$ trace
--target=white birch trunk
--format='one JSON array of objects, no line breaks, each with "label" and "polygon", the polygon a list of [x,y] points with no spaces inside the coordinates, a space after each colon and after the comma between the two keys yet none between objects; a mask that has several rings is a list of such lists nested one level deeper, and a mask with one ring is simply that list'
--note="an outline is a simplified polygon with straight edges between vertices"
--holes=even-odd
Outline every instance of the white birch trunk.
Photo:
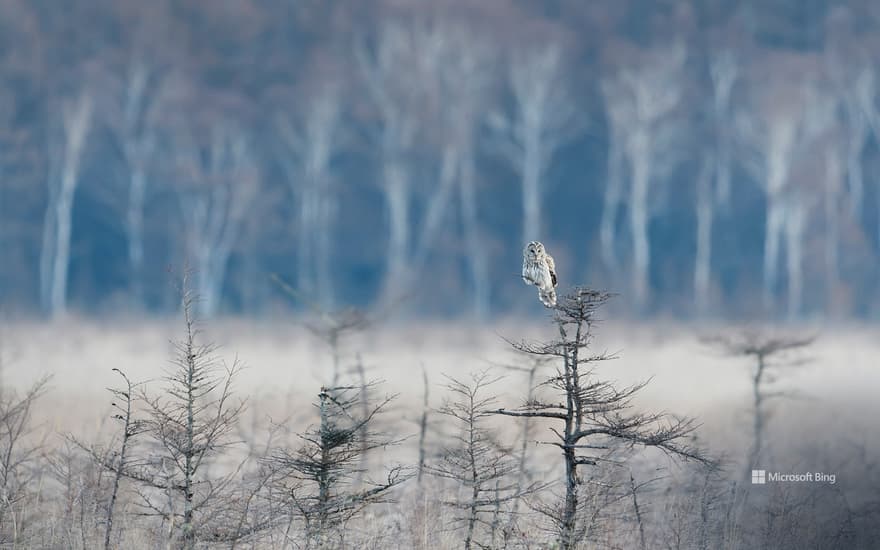
[{"label": "white birch trunk", "polygon": [[385,291],[387,299],[393,300],[399,298],[398,294],[406,285],[409,260],[410,238],[410,194],[405,167],[399,162],[392,160],[387,160],[383,170],[385,180],[383,185],[389,226],[388,241],[386,257]]},{"label": "white birch trunk", "polygon": [[603,205],[600,223],[600,245],[603,262],[608,269],[613,273],[617,272],[619,267],[616,251],[616,235],[617,215],[623,192],[622,172],[623,162],[623,152],[619,144],[612,143],[609,150],[608,166],[607,170],[608,174],[603,199]]},{"label": "white birch trunk", "polygon": [[489,315],[490,288],[489,279],[488,258],[479,233],[478,210],[477,198],[475,189],[473,159],[472,154],[465,152],[460,164],[459,185],[464,232],[472,293],[472,313],[477,320],[486,320]]},{"label": "white birch trunk", "polygon": [[51,186],[45,224],[48,229],[44,231],[44,248],[41,252],[44,256],[41,260],[41,269],[44,280],[42,285],[45,293],[43,301],[47,314],[53,317],[64,313],[67,305],[67,287],[70,258],[70,243],[72,231],[72,212],[75,193],[78,183],[81,158],[92,120],[92,99],[86,92],[81,92],[80,96],[71,103],[65,103],[62,107],[62,118],[63,140],[61,166],[57,179],[51,178],[48,184]]},{"label": "white birch trunk", "polygon": [[640,308],[646,305],[649,292],[650,259],[650,243],[648,231],[649,215],[648,193],[650,181],[650,147],[647,136],[643,134],[635,138],[634,150],[631,156],[632,164],[632,186],[630,198],[630,225],[633,243],[633,287],[635,303]]},{"label": "white birch trunk", "polygon": [[694,294],[696,307],[699,312],[705,312],[709,304],[713,223],[714,217],[714,199],[712,186],[713,164],[709,159],[705,159],[700,168],[697,180],[697,232],[694,277]]},{"label": "white birch trunk", "polygon": [[779,258],[781,235],[785,220],[784,209],[779,200],[772,196],[768,196],[768,208],[766,216],[766,223],[764,245],[763,276],[763,301],[765,308],[770,309],[774,302],[775,289],[777,282],[777,263]]},{"label": "white birch trunk", "polygon": [[840,282],[839,270],[840,248],[840,225],[839,198],[843,177],[841,164],[837,149],[832,143],[826,151],[825,165],[826,169],[824,181],[825,233],[825,267],[827,300],[826,311],[832,311],[835,307],[834,300],[836,291]]},{"label": "white birch trunk", "polygon": [[313,272],[315,251],[313,249],[313,244],[316,228],[315,220],[317,203],[316,196],[317,190],[312,187],[311,182],[305,181],[299,195],[299,207],[296,256],[297,260],[297,286],[300,292],[311,298],[315,292],[315,283]]},{"label": "white birch trunk", "polygon": [[253,156],[245,137],[233,126],[228,127],[221,124],[214,128],[207,144],[191,144],[191,149],[181,151],[195,171],[196,180],[181,190],[179,197],[188,244],[188,254],[194,261],[196,285],[199,300],[197,306],[199,315],[204,318],[215,316],[220,308],[228,263],[233,248],[239,239],[244,221],[256,191],[257,171]]},{"label": "white birch trunk", "polygon": [[867,125],[859,112],[850,117],[848,126],[849,134],[846,157],[846,176],[849,199],[850,211],[855,218],[859,222],[863,211],[864,191],[864,178],[862,166],[862,155],[868,138]]},{"label": "white birch trunk", "polygon": [[128,201],[126,217],[126,235],[128,243],[128,258],[131,293],[136,304],[143,304],[144,283],[143,279],[144,257],[144,214],[146,187],[146,175],[142,169],[134,169],[130,175]]},{"label": "white birch trunk", "polygon": [[803,284],[803,244],[806,216],[804,205],[796,204],[789,209],[785,225],[788,289],[788,317],[793,320],[802,312]]},{"label": "white birch trunk", "polygon": [[458,146],[447,144],[444,148],[442,156],[440,173],[437,187],[429,199],[414,255],[413,271],[419,273],[426,265],[430,251],[437,236],[440,232],[447,208],[455,190],[456,178],[460,169],[461,153]]}]

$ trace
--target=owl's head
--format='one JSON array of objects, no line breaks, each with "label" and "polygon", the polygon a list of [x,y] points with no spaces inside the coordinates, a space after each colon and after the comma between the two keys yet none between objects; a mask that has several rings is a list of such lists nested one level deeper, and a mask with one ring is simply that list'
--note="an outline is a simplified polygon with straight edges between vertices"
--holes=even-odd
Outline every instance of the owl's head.
[{"label": "owl's head", "polygon": [[534,259],[539,257],[544,254],[544,246],[541,242],[533,241],[528,244],[526,248],[526,252],[530,259]]}]

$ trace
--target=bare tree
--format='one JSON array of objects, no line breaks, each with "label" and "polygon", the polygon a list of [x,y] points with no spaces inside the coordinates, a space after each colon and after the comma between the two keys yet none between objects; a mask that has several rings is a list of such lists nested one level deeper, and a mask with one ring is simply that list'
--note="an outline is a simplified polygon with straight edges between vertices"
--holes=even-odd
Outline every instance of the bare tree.
[{"label": "bare tree", "polygon": [[489,122],[495,133],[494,144],[520,176],[523,214],[522,243],[540,239],[544,229],[542,220],[543,200],[546,190],[545,176],[555,153],[581,130],[582,124],[567,85],[561,47],[557,44],[551,43],[545,46],[528,48],[514,53],[511,58],[508,78],[514,101],[512,112],[507,115],[496,113],[490,117]]},{"label": "bare tree", "polygon": [[111,543],[116,506],[119,494],[120,485],[127,472],[132,466],[130,453],[132,438],[143,432],[147,424],[135,417],[136,411],[133,406],[138,402],[134,391],[138,389],[139,384],[133,384],[121,369],[114,368],[113,371],[120,375],[124,382],[124,386],[120,388],[107,388],[116,400],[112,404],[114,411],[112,417],[121,424],[122,428],[118,450],[105,449],[98,446],[87,446],[81,443],[76,443],[80,448],[84,449],[97,464],[113,473],[112,482],[104,516],[105,525],[104,534],[104,549],[109,550],[115,546]]},{"label": "bare tree", "polygon": [[[687,51],[683,43],[677,42],[667,48],[661,48],[642,55],[638,63],[621,68],[606,85],[606,106],[609,122],[616,126],[611,132],[612,137],[624,141],[621,149],[628,162],[630,178],[628,207],[633,256],[633,292],[637,306],[644,307],[649,297],[649,280],[651,251],[648,227],[651,214],[651,201],[656,192],[652,192],[678,160],[673,145],[679,130],[675,114],[684,93],[683,74]],[[612,208],[618,208],[610,199],[605,203]],[[620,154],[620,150],[612,148],[611,153]]]},{"label": "bare tree", "polygon": [[712,235],[716,201],[713,186],[713,174],[714,154],[706,151],[699,166],[696,182],[697,192],[696,202],[697,218],[697,238],[694,271],[694,293],[697,310],[704,313],[708,305],[711,279],[711,263]]},{"label": "bare tree", "polygon": [[126,234],[130,289],[134,303],[138,306],[143,306],[145,230],[144,220],[146,200],[150,177],[149,171],[158,145],[159,121],[165,78],[165,74],[142,55],[137,55],[121,70],[125,72],[114,81],[116,94],[111,100],[116,104],[114,109],[105,113],[122,157],[127,175],[125,181],[126,197],[124,213],[124,226]]},{"label": "bare tree", "polygon": [[740,63],[735,53],[731,49],[727,48],[710,53],[709,62],[709,73],[711,81],[712,101],[712,121],[714,129],[715,167],[715,179],[718,203],[725,207],[730,200],[732,163],[734,150],[734,136],[731,124],[734,115],[732,98],[734,88],[740,78]]},{"label": "bare tree", "polygon": [[797,157],[815,144],[815,140],[827,130],[834,112],[834,101],[822,89],[812,68],[812,59],[796,59],[788,60],[803,71],[798,78],[791,79],[775,72],[769,81],[763,81],[756,95],[754,108],[747,114],[742,112],[738,119],[739,134],[745,141],[749,155],[744,158],[744,164],[762,185],[767,201],[767,208],[764,250],[763,295],[765,307],[772,305],[777,281],[781,245],[784,239],[788,280],[788,315],[794,316],[800,313],[803,287],[803,246],[807,222],[816,203],[816,194],[809,189],[810,182],[804,179],[792,181],[791,177]]},{"label": "bare tree", "polygon": [[[880,107],[878,107],[878,97],[877,70],[876,65],[872,63],[864,65],[853,86],[849,88],[852,94],[848,104],[850,109],[857,110],[859,114],[853,113],[852,117],[864,117],[875,140],[880,139]],[[877,230],[880,239],[880,221],[878,221]],[[880,210],[880,193],[878,196],[878,210]],[[859,158],[850,160],[861,162],[860,155]],[[856,170],[860,170],[860,164]]]},{"label": "bare tree", "polygon": [[339,88],[332,84],[313,91],[311,97],[307,99],[300,121],[295,122],[286,114],[279,115],[277,124],[285,149],[283,163],[289,184],[298,206],[297,231],[297,253],[298,286],[304,293],[315,296],[323,308],[333,307],[333,280],[331,266],[333,247],[333,221],[338,209],[336,197],[339,191],[334,190],[330,166],[340,147],[341,101]]},{"label": "bare tree", "polygon": [[143,425],[146,442],[131,451],[131,460],[127,460],[122,475],[135,481],[138,503],[145,515],[159,517],[169,539],[184,548],[194,548],[199,541],[230,541],[251,533],[230,533],[228,525],[223,524],[230,507],[238,500],[232,498],[238,467],[220,473],[213,466],[234,443],[232,436],[244,407],[243,401],[236,402],[232,392],[232,383],[242,367],[237,362],[219,372],[220,364],[215,356],[216,346],[200,342],[195,310],[196,295],[188,287],[188,274],[184,279],[182,306],[184,318],[184,338],[174,343],[176,355],[166,377],[167,386],[163,396],[153,397],[144,392],[139,398],[143,403],[147,417]]},{"label": "bare tree", "polygon": [[491,53],[487,44],[477,38],[477,33],[472,29],[462,26],[440,30],[449,45],[439,68],[442,100],[449,107],[444,117],[446,129],[443,145],[444,166],[447,161],[452,164],[457,184],[465,244],[464,249],[469,268],[473,316],[484,320],[489,314],[489,266],[479,222],[475,167],[476,143],[475,134],[479,126],[479,113],[484,110],[489,89]]},{"label": "bare tree", "polygon": [[694,295],[698,311],[705,311],[708,306],[711,283],[711,271],[713,232],[716,206],[726,207],[730,200],[733,145],[730,124],[733,117],[731,96],[733,89],[739,77],[739,66],[735,56],[730,50],[726,49],[710,54],[709,71],[712,95],[711,103],[713,144],[712,152],[705,155],[697,176],[697,245],[694,272]]},{"label": "bare tree", "polygon": [[426,449],[428,428],[429,424],[429,416],[431,411],[430,404],[430,387],[427,372],[422,364],[423,393],[422,412],[419,422],[418,456],[417,475],[417,482],[421,484],[426,463],[427,453]]},{"label": "bare tree", "polygon": [[203,133],[194,128],[181,129],[172,136],[177,166],[182,180],[174,187],[179,203],[186,244],[186,251],[195,272],[195,288],[200,299],[197,303],[199,314],[206,317],[216,314],[220,306],[229,257],[241,234],[244,221],[250,213],[249,207],[257,191],[259,177],[256,155],[248,135],[237,123],[224,119],[209,122]]},{"label": "bare tree", "polygon": [[[473,298],[473,312],[483,318],[488,312],[489,282],[488,263],[482,251],[474,164],[475,136],[481,107],[486,101],[488,48],[468,27],[441,20],[433,23],[393,21],[383,24],[373,47],[361,41],[355,51],[367,89],[378,114],[382,187],[389,219],[389,235],[383,301],[392,303],[407,295],[428,261],[430,251],[443,229],[450,206],[458,196],[461,209],[467,263]],[[430,146],[437,137],[427,130],[440,128],[437,178],[418,184],[412,179],[413,163],[420,146]],[[418,218],[411,218],[410,212],[420,201],[423,214]]]},{"label": "bare tree", "polygon": [[377,109],[380,117],[381,169],[382,188],[389,219],[388,247],[386,255],[385,294],[400,292],[396,289],[405,288],[409,277],[408,272],[409,255],[412,245],[410,212],[412,197],[410,167],[407,159],[414,145],[418,124],[417,107],[418,93],[412,75],[404,74],[406,66],[413,69],[415,64],[413,57],[414,39],[412,32],[401,23],[388,22],[381,29],[373,52],[362,42],[355,50],[367,90]]},{"label": "bare tree", "polygon": [[815,341],[815,337],[793,337],[766,335],[759,331],[744,331],[735,335],[719,335],[703,338],[705,343],[727,355],[748,358],[754,361],[751,378],[753,399],[753,423],[752,438],[753,442],[746,466],[747,474],[750,469],[757,466],[759,461],[763,457],[767,412],[765,404],[767,400],[791,395],[791,393],[780,389],[768,390],[767,385],[778,381],[781,372],[785,371],[787,367],[802,365],[804,360],[797,355]]},{"label": "bare tree", "polygon": [[626,104],[617,97],[624,92],[618,79],[606,77],[601,80],[601,90],[605,106],[608,141],[608,149],[606,165],[606,179],[604,189],[602,211],[599,230],[602,259],[607,269],[615,274],[620,268],[616,242],[616,228],[620,209],[625,189],[625,144],[628,112]]},{"label": "bare tree", "polygon": [[305,548],[328,548],[344,544],[346,529],[337,528],[354,518],[367,506],[387,501],[390,497],[390,490],[408,479],[411,475],[399,465],[389,468],[384,480],[369,482],[366,488],[355,488],[353,480],[360,475],[359,469],[364,453],[388,446],[395,442],[371,428],[374,419],[393,398],[387,398],[377,405],[371,406],[366,416],[361,415],[360,386],[322,387],[316,406],[319,416],[319,424],[301,435],[303,446],[295,451],[283,448],[273,450],[265,461],[273,473],[272,482],[275,498],[281,499],[280,504],[287,512],[286,544],[296,544],[292,539],[295,527],[301,521]]},{"label": "bare tree", "polygon": [[4,544],[15,545],[25,542],[31,526],[35,519],[32,515],[36,510],[35,505],[39,498],[40,488],[38,481],[40,470],[39,462],[44,451],[43,441],[37,436],[33,422],[33,408],[38,399],[46,393],[49,378],[42,378],[20,395],[6,386],[0,387],[0,490],[2,494],[0,501],[0,537]]},{"label": "bare tree", "polygon": [[[464,526],[464,547],[469,550],[474,547],[497,547],[496,540],[501,528],[499,509],[538,489],[540,484],[522,485],[516,481],[517,459],[497,441],[486,424],[487,419],[494,415],[492,408],[497,402],[493,396],[484,396],[492,384],[498,380],[485,371],[472,374],[470,382],[464,382],[448,377],[447,388],[454,396],[438,411],[454,422],[458,429],[451,444],[442,451],[438,462],[427,467],[427,471],[432,475],[451,480],[465,490],[452,500],[444,500],[443,504],[456,510],[455,521]],[[509,528],[512,519],[503,523]]]},{"label": "bare tree", "polygon": [[607,301],[607,294],[583,288],[576,288],[560,300],[553,313],[560,338],[546,342],[513,344],[518,351],[540,357],[553,357],[557,362],[557,372],[541,385],[554,390],[554,396],[538,396],[514,410],[500,409],[495,413],[520,418],[542,418],[561,424],[561,429],[550,428],[555,437],[549,444],[559,448],[563,455],[565,493],[560,510],[545,510],[557,528],[557,538],[561,548],[575,548],[586,527],[579,522],[582,493],[579,469],[583,466],[596,466],[606,458],[602,454],[621,446],[639,445],[658,448],[672,456],[712,464],[700,450],[685,444],[684,439],[695,430],[694,420],[670,417],[661,413],[630,413],[632,397],[648,384],[644,382],[621,389],[596,377],[591,365],[609,359],[605,354],[593,354],[590,350],[593,336],[592,331],[597,308]]},{"label": "bare tree", "polygon": [[82,158],[93,119],[93,101],[91,93],[86,87],[70,97],[64,97],[54,105],[48,150],[49,164],[47,179],[49,198],[43,228],[43,237],[40,261],[41,298],[44,311],[52,317],[64,313],[67,303],[67,288],[74,199],[79,180]]}]

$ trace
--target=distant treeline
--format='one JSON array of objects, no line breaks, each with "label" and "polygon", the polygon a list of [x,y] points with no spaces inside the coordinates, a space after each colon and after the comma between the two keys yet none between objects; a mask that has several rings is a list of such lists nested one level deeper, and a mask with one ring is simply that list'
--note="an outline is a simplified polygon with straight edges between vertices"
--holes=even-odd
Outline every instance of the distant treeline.
[{"label": "distant treeline", "polygon": [[[169,273],[192,268],[203,314],[257,314],[313,303],[323,307],[372,306],[431,316],[493,316],[539,307],[518,277],[523,243],[541,239],[557,260],[561,285],[583,282],[612,289],[634,314],[790,317],[823,315],[874,319],[880,314],[880,69],[880,10],[874,1],[779,0],[655,2],[649,0],[441,2],[337,0],[205,2],[92,0],[59,4],[43,0],[1,0],[0,5],[0,309],[55,315],[69,309],[90,313],[131,309],[165,313],[179,307]],[[271,275],[295,287],[300,303],[288,301]]]}]

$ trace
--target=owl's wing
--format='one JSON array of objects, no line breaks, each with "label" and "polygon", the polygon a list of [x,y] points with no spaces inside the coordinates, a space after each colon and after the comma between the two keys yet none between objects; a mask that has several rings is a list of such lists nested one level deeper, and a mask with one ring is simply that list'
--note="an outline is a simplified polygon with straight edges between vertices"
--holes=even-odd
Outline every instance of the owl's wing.
[{"label": "owl's wing", "polygon": [[547,254],[546,259],[549,272],[553,288],[557,286],[557,278],[555,266],[555,262],[551,256]]}]

